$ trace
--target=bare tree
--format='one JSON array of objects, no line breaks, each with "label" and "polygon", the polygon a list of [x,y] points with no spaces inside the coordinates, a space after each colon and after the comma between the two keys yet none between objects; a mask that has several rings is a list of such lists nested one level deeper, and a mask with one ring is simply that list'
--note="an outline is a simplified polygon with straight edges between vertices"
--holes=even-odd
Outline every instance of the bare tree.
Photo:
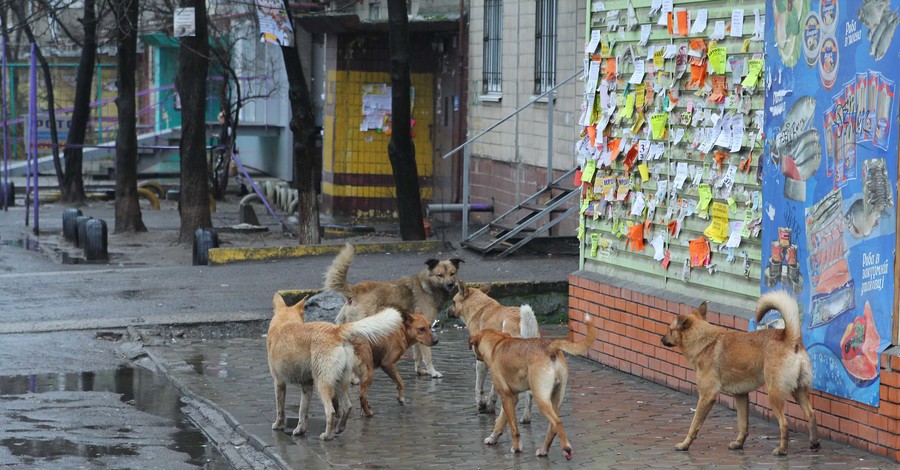
[{"label": "bare tree", "polygon": [[401,236],[403,240],[425,240],[419,181],[415,157],[415,149],[411,138],[410,87],[410,49],[406,0],[388,0],[389,30],[389,42],[391,61],[392,97],[391,135],[388,147],[388,153],[394,174]]},{"label": "bare tree", "polygon": [[116,101],[118,112],[118,131],[116,141],[116,189],[115,212],[115,232],[139,232],[148,230],[142,220],[142,214],[137,193],[137,144],[136,121],[136,84],[135,77],[136,67],[139,0],[115,0],[113,6],[115,13],[118,42],[117,63],[118,94]]},{"label": "bare tree", "polygon": [[205,115],[207,92],[207,81],[209,64],[208,19],[204,0],[180,0],[180,6],[193,8],[195,17],[195,36],[182,37],[179,54],[179,70],[175,80],[175,84],[182,101],[182,135],[179,147],[181,168],[179,208],[181,221],[179,240],[184,244],[192,241],[195,230],[199,228],[208,228],[212,226],[209,202],[209,176],[207,164],[205,143],[206,137]]},{"label": "bare tree", "polygon": [[[317,166],[315,162],[314,148],[315,124],[309,91],[298,52],[294,46],[280,46],[287,75],[289,90],[289,98],[292,113],[290,127],[293,137],[293,177],[299,193],[298,212],[298,243],[303,244],[316,244],[320,243],[319,226],[319,207],[315,186]],[[290,11],[288,0],[284,0],[284,7],[293,30],[294,21]]]}]

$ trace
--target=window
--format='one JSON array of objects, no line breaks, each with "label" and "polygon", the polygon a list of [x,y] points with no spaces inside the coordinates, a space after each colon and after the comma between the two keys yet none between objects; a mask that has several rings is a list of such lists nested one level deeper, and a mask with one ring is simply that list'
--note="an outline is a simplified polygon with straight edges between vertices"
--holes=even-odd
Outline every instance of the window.
[{"label": "window", "polygon": [[484,9],[483,67],[483,94],[497,94],[501,93],[502,71],[502,0],[485,0]]},{"label": "window", "polygon": [[554,86],[556,78],[557,20],[557,0],[536,0],[535,48],[535,69],[534,94],[541,94]]}]

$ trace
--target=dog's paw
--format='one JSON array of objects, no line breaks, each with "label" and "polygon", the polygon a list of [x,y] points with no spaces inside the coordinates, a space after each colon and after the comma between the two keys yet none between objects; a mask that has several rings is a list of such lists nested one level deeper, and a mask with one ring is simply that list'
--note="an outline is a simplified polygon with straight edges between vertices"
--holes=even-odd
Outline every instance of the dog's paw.
[{"label": "dog's paw", "polygon": [[429,375],[429,372],[427,368],[423,367],[418,367],[416,370],[417,375]]},{"label": "dog's paw", "polygon": [[360,379],[357,377],[352,377],[350,381],[351,385],[357,385],[360,383]]},{"label": "dog's paw", "polygon": [[787,455],[787,453],[786,448],[782,447],[777,447],[777,448],[773,450],[772,455],[777,456],[783,456]]},{"label": "dog's paw", "polygon": [[481,414],[486,414],[488,411],[488,406],[486,401],[484,402],[478,402],[477,405],[478,413]]},{"label": "dog's paw", "polygon": [[819,441],[817,441],[812,443],[811,443],[809,447],[810,451],[814,452],[818,452],[821,448],[821,445]]},{"label": "dog's paw", "polygon": [[485,412],[487,414],[496,414],[496,406],[492,403],[490,403],[486,405]]},{"label": "dog's paw", "polygon": [[564,447],[562,450],[563,456],[564,456],[566,460],[570,460],[574,457],[574,452],[572,448],[570,447]]},{"label": "dog's paw", "polygon": [[438,378],[442,378],[443,376],[443,374],[435,370],[430,370],[429,373],[431,377],[436,379]]},{"label": "dog's paw", "polygon": [[690,448],[690,443],[687,443],[683,442],[676,445],[675,448],[676,451],[686,451]]},{"label": "dog's paw", "polygon": [[406,401],[404,397],[398,397],[398,403],[401,405],[405,405],[406,403]]},{"label": "dog's paw", "polygon": [[489,445],[495,445],[497,442],[498,438],[492,434],[488,437],[484,439],[484,444]]},{"label": "dog's paw", "polygon": [[522,424],[528,424],[531,422],[532,418],[530,413],[526,413],[520,418],[519,422]]},{"label": "dog's paw", "polygon": [[334,434],[330,435],[328,433],[324,432],[321,434],[320,434],[319,438],[324,441],[331,440],[334,438]]},{"label": "dog's paw", "polygon": [[299,426],[295,428],[292,433],[293,436],[298,436],[302,435],[306,433],[306,428],[305,426],[301,426],[297,425]]},{"label": "dog's paw", "polygon": [[283,430],[285,426],[284,420],[280,420],[273,423],[271,429],[274,430]]},{"label": "dog's paw", "polygon": [[731,450],[739,450],[743,449],[744,445],[745,444],[741,441],[734,441],[730,443],[729,444],[728,448]]},{"label": "dog's paw", "polygon": [[548,454],[548,449],[542,448],[538,448],[535,453],[535,456],[538,457],[546,457]]},{"label": "dog's paw", "polygon": [[370,417],[374,415],[374,412],[373,412],[370,407],[369,409],[360,409],[360,414],[361,416]]},{"label": "dog's paw", "polygon": [[512,453],[518,453],[522,452],[523,448],[521,441],[518,445],[518,446],[515,445],[511,446],[510,451]]}]

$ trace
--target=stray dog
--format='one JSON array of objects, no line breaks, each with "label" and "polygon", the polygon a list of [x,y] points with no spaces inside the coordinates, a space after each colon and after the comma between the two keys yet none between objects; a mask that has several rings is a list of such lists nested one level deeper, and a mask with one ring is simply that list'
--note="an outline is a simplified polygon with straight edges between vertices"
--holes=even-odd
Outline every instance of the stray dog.
[{"label": "stray dog", "polygon": [[798,302],[783,290],[765,293],[759,300],[756,311],[757,322],[771,309],[779,311],[784,319],[785,329],[767,329],[750,332],[733,331],[706,322],[707,307],[705,302],[690,314],[677,316],[662,339],[662,345],[680,348],[696,372],[699,400],[687,436],[675,449],[681,451],[687,450],[696,437],[719,392],[734,395],[737,413],[739,432],[736,440],[729,444],[729,450],[742,449],[748,433],[749,393],[761,385],[766,384],[769,401],[780,426],[780,445],[773,451],[773,455],[787,455],[789,429],[784,411],[785,400],[792,394],[808,419],[810,450],[817,451],[820,447],[815,416],[808,396],[812,385],[812,371],[810,358],[802,342]]},{"label": "stray dog", "polygon": [[[442,306],[450,300],[452,291],[456,284],[459,265],[464,261],[456,258],[440,261],[436,259],[428,259],[425,263],[427,267],[415,276],[405,277],[387,282],[367,281],[352,285],[347,282],[347,274],[356,253],[352,245],[347,244],[334,260],[325,273],[325,289],[333,290],[343,295],[346,301],[335,322],[339,324],[355,320],[378,313],[385,308],[392,307],[404,313],[420,310],[430,324],[435,321]],[[430,348],[417,343],[414,347],[415,369],[419,375],[429,375],[434,378],[439,378],[443,375],[435,369]]]},{"label": "stray dog", "polygon": [[[587,338],[577,342],[536,338],[514,338],[509,334],[490,329],[485,329],[469,338],[469,346],[480,361],[487,363],[490,369],[493,383],[502,400],[502,408],[495,423],[492,434],[483,441],[488,445],[494,445],[508,424],[510,428],[513,444],[510,452],[522,452],[515,416],[515,409],[519,393],[530,390],[541,414],[550,421],[545,441],[536,452],[536,456],[546,456],[555,437],[559,433],[563,456],[569,461],[573,456],[573,451],[565,433],[559,414],[565,391],[568,375],[567,361],[562,352],[578,355],[585,355],[596,337],[596,329],[589,325]],[[590,325],[590,317],[586,315],[584,320]]]},{"label": "stray dog", "polygon": [[[468,328],[470,336],[474,335],[487,328],[494,329],[518,338],[540,338],[540,333],[536,319],[530,306],[512,307],[503,306],[494,299],[488,296],[489,286],[477,289],[467,287],[463,281],[459,281],[448,316],[462,318]],[[488,399],[483,392],[488,368],[483,361],[476,359],[476,402],[479,413],[494,413],[497,398],[496,389],[492,386]],[[520,422],[524,424],[531,422],[532,392],[526,392],[525,409]]]},{"label": "stray dog", "polygon": [[373,413],[367,399],[367,391],[372,382],[374,367],[379,367],[397,384],[398,401],[401,405],[405,404],[404,393],[404,384],[396,368],[396,364],[411,345],[418,344],[423,344],[430,347],[436,345],[439,341],[434,336],[429,322],[419,311],[411,315],[403,315],[403,321],[402,328],[394,331],[390,335],[374,340],[366,338],[356,338],[351,340],[357,360],[354,371],[360,378],[359,398],[362,414],[372,417]]},{"label": "stray dog", "polygon": [[378,314],[360,321],[339,326],[325,322],[303,323],[304,300],[289,308],[277,292],[273,299],[274,314],[269,327],[266,343],[269,368],[273,378],[276,398],[276,419],[272,426],[273,431],[283,429],[285,425],[285,405],[286,383],[299,384],[301,388],[301,400],[298,425],[293,431],[294,436],[305,434],[307,429],[309,405],[314,384],[317,389],[325,411],[326,430],[319,437],[323,440],[329,440],[344,429],[352,406],[348,395],[350,379],[356,362],[353,348],[349,341],[362,338],[373,341],[386,337],[403,326],[401,314],[394,309],[387,309]]}]

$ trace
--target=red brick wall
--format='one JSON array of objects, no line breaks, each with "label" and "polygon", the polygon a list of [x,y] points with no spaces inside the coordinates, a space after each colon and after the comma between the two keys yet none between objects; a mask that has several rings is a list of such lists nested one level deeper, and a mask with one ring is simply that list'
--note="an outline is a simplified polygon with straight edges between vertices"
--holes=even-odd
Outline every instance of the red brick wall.
[{"label": "red brick wall", "polygon": [[[661,295],[658,291],[651,294],[612,285],[596,279],[594,275],[581,271],[569,276],[569,324],[572,340],[585,337],[588,326],[584,321],[585,313],[590,314],[592,327],[597,328],[597,339],[589,354],[589,358],[608,366],[696,396],[696,375],[679,351],[662,345],[661,340],[675,314],[688,313],[702,301]],[[900,461],[900,357],[883,354],[882,359],[880,408],[872,407],[817,391],[812,392],[820,437],[846,443]],[[710,310],[706,318],[713,324],[745,331],[749,328],[747,318]],[[751,408],[768,419],[773,419],[766,395],[763,389],[750,394]],[[806,421],[799,406],[791,400],[786,408],[790,426],[796,430],[806,430]],[[733,397],[720,394],[718,402],[734,410]]]}]

